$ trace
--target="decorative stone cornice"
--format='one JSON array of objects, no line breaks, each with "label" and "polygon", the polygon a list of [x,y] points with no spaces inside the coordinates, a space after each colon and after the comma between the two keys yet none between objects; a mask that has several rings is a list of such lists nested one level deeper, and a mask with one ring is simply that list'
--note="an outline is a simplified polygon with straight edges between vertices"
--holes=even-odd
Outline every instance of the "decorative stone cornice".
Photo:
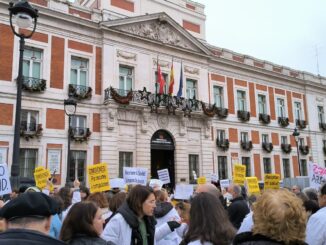
[{"label": "decorative stone cornice", "polygon": [[195,75],[199,75],[199,70],[200,69],[187,66],[184,66],[184,69],[185,73],[194,74]]},{"label": "decorative stone cornice", "polygon": [[129,60],[133,60],[136,61],[137,59],[137,55],[133,53],[128,52],[120,50],[117,50],[117,57],[121,57],[121,58]]}]

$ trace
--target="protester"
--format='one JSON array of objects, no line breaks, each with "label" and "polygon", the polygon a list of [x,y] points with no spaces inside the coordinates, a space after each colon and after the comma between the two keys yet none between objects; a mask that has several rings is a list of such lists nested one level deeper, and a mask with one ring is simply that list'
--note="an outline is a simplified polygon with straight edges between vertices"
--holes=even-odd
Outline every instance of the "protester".
[{"label": "protester", "polygon": [[109,209],[111,213],[109,217],[105,220],[105,225],[107,224],[112,217],[116,214],[118,210],[125,201],[127,197],[127,194],[124,192],[117,192],[110,200],[109,205]]},{"label": "protester", "polygon": [[293,185],[291,191],[292,189],[292,192],[296,194],[301,192],[301,187],[298,185]]},{"label": "protester", "polygon": [[176,204],[175,209],[176,209],[178,213],[181,218],[182,223],[184,223],[189,224],[190,218],[190,204],[182,201]]},{"label": "protester", "polygon": [[250,195],[248,199],[250,212],[247,214],[243,220],[239,229],[237,232],[237,234],[245,232],[248,232],[252,230],[253,224],[253,205],[257,200],[257,196],[255,195]]},{"label": "protester", "polygon": [[226,200],[223,196],[219,189],[213,184],[209,183],[205,183],[207,184],[202,184],[198,185],[197,190],[196,188],[196,193],[199,193],[206,192],[216,196],[221,202],[224,208],[225,207],[226,209]]},{"label": "protester", "polygon": [[80,186],[80,190],[81,200],[83,201],[87,200],[90,194],[90,192],[89,188],[88,188],[84,186]]},{"label": "protester", "polygon": [[[265,191],[255,204],[253,206],[253,220],[254,222],[252,232],[246,232],[238,234],[235,238],[233,242],[234,245],[273,245],[271,244],[295,245],[304,244],[307,215],[305,211],[301,200],[295,196],[295,194],[283,189],[278,190],[271,190]],[[315,245],[313,242],[311,245]]]},{"label": "protester", "polygon": [[80,186],[80,182],[77,180],[75,180],[74,183],[74,187],[72,190],[68,187],[64,187],[60,189],[59,193],[58,193],[64,202],[64,208],[62,212],[62,218],[61,220],[63,221],[69,210],[74,204],[80,202],[81,200],[81,195],[79,187]]},{"label": "protester", "polygon": [[52,218],[50,230],[50,236],[51,236],[58,239],[59,237],[62,225],[62,215],[63,205],[63,201],[59,196],[53,195],[55,196],[51,197],[57,204],[58,207],[57,212]]},{"label": "protester", "polygon": [[102,219],[105,221],[111,214],[111,212],[109,210],[109,204],[106,197],[104,193],[100,192],[98,192],[96,193],[90,194],[87,199],[88,201],[92,201],[96,203],[101,209],[102,215]]},{"label": "protester", "polygon": [[171,228],[166,224],[162,225],[156,231],[155,226],[156,222],[153,216],[155,205],[155,198],[153,190],[149,187],[137,185],[132,188],[124,204],[118,209],[117,213],[107,224],[102,234],[102,238],[115,244],[124,245],[141,245],[146,244],[151,245],[155,244],[155,240],[160,240],[165,236],[171,232]]},{"label": "protester", "polygon": [[250,211],[247,203],[243,197],[242,194],[242,190],[240,186],[238,185],[230,185],[228,189],[230,193],[232,196],[231,203],[227,209],[230,221],[236,229],[239,229],[242,222],[245,217]]},{"label": "protester", "polygon": [[305,208],[308,213],[309,218],[312,214],[313,214],[317,212],[319,210],[318,197],[317,191],[313,188],[307,187],[309,188],[305,188],[303,191],[308,198],[308,199],[304,204]]},{"label": "protester", "polygon": [[0,234],[0,244],[11,245],[21,244],[42,245],[59,245],[64,243],[49,236],[49,233],[51,221],[51,216],[57,212],[56,208],[56,204],[51,198],[44,194],[39,192],[26,192],[28,193],[21,194],[16,198],[7,203],[0,211],[0,216],[6,219],[8,227],[8,230]]},{"label": "protester", "polygon": [[[168,202],[168,194],[165,189],[161,188],[163,189],[155,191],[156,205],[155,209],[154,210],[154,215],[156,219],[157,222],[156,227],[159,227],[164,224],[170,221],[175,221],[180,222],[175,224],[176,226],[180,226],[179,223],[181,223],[181,219],[176,210],[170,202]],[[175,231],[172,232],[159,241],[158,240],[157,245],[179,245],[181,239]]]},{"label": "protester", "polygon": [[190,220],[189,227],[185,235],[183,241],[179,244],[184,245],[227,245],[231,243],[235,234],[235,230],[229,220],[226,212],[222,205],[217,197],[209,193],[198,193],[193,199],[191,203],[190,216]]},{"label": "protester", "polygon": [[71,207],[63,223],[62,228],[60,235],[60,239],[68,244],[73,245],[77,245],[81,244],[88,245],[106,245],[113,244],[104,240],[100,236],[103,230],[103,225],[104,221],[102,218],[102,212],[100,208],[93,202],[86,201],[78,203]]},{"label": "protester", "polygon": [[326,182],[321,188],[318,196],[318,200],[320,209],[314,214],[310,216],[307,226],[306,235],[307,235],[306,240],[307,243],[313,245],[325,245],[326,243]]}]

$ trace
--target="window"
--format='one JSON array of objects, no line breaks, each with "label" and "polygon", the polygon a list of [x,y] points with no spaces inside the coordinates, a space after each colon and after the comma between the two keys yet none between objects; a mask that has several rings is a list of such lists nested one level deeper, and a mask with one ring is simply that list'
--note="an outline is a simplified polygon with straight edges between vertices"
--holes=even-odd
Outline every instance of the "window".
[{"label": "window", "polygon": [[282,159],[283,165],[283,174],[284,178],[290,178],[291,176],[290,167],[290,163],[289,159]]},{"label": "window", "polygon": [[219,142],[220,140],[220,142],[224,140],[225,140],[226,136],[225,135],[225,130],[217,130],[217,138]]},{"label": "window", "polygon": [[267,134],[262,134],[262,143],[269,143],[269,135]]},{"label": "window", "polygon": [[191,79],[187,79],[186,82],[186,91],[187,99],[193,99],[197,97],[196,94],[197,94],[196,81]]},{"label": "window", "polygon": [[246,167],[246,176],[249,177],[251,176],[251,170],[250,157],[242,157],[242,165],[245,165]]},{"label": "window", "polygon": [[84,136],[86,133],[86,116],[85,116],[76,115],[71,117],[71,125],[70,125],[73,131],[75,136]]},{"label": "window", "polygon": [[22,110],[21,115],[21,129],[28,132],[35,132],[37,128],[38,120],[38,111],[24,110]]},{"label": "window", "polygon": [[281,136],[281,144],[288,144],[288,137],[286,136]]},{"label": "window", "polygon": [[71,63],[70,80],[70,84],[77,85],[86,86],[88,85],[88,81],[89,63],[88,61],[89,60],[78,57],[71,56]]},{"label": "window", "polygon": [[218,173],[219,179],[228,179],[228,172],[227,157],[225,156],[218,156]]},{"label": "window", "polygon": [[271,159],[269,158],[263,158],[264,172],[265,174],[269,174],[272,173],[271,163]]},{"label": "window", "polygon": [[213,88],[214,98],[214,102],[218,108],[223,108],[224,105],[223,100],[223,87],[218,86],[214,86]]},{"label": "window", "polygon": [[[169,83],[168,74],[167,73],[163,73],[162,71],[162,75],[165,82],[164,89],[164,94],[167,94],[168,92],[169,87]],[[160,92],[159,91],[159,84],[156,83],[158,82],[157,74],[157,70],[155,73],[155,84],[157,84],[156,86],[157,86],[156,89],[156,93]]]},{"label": "window", "polygon": [[258,109],[260,114],[267,114],[267,110],[266,97],[265,95],[259,94],[258,97]]},{"label": "window", "polygon": [[326,140],[323,140],[323,146],[325,149],[326,145]]},{"label": "window", "polygon": [[[26,47],[24,51],[23,58],[23,76],[26,77],[38,78],[39,79],[41,78],[42,64],[43,52],[42,50],[30,47]],[[32,82],[32,81],[33,80],[29,81]]]},{"label": "window", "polygon": [[304,138],[299,138],[299,140],[298,145],[301,146],[305,146]]},{"label": "window", "polygon": [[240,138],[241,142],[248,142],[249,141],[248,132],[241,132],[240,134],[241,140]]},{"label": "window", "polygon": [[247,92],[238,90],[237,93],[238,109],[238,110],[243,111],[247,111],[246,98],[246,93]]},{"label": "window", "polygon": [[303,159],[300,160],[301,170],[301,176],[306,176],[308,175],[307,168],[307,160]]},{"label": "window", "polygon": [[86,180],[85,177],[86,159],[86,151],[71,151],[71,157],[69,169],[69,177],[70,181],[73,181],[78,178],[79,181],[83,182]]},{"label": "window", "polygon": [[284,99],[280,98],[277,98],[277,107],[278,117],[286,117],[285,107],[285,103]]},{"label": "window", "polygon": [[119,94],[124,96],[127,95],[128,91],[132,90],[133,86],[133,68],[131,67],[124,66],[120,65],[119,68]]},{"label": "window", "polygon": [[302,114],[301,103],[299,102],[294,102],[294,107],[295,119],[298,120],[302,120]]},{"label": "window", "polygon": [[22,149],[24,148],[20,149],[20,163],[19,161],[20,167],[20,176],[30,178],[34,178],[34,170],[37,165],[38,157],[38,150],[36,149]]},{"label": "window", "polygon": [[123,167],[132,167],[133,163],[133,153],[131,152],[119,152],[119,178],[123,178]]},{"label": "window", "polygon": [[319,123],[324,123],[325,121],[324,109],[323,106],[317,106],[318,110],[318,117]]},{"label": "window", "polygon": [[196,179],[199,175],[199,156],[197,155],[190,154],[189,157],[189,177],[190,183],[195,183],[196,181]]}]

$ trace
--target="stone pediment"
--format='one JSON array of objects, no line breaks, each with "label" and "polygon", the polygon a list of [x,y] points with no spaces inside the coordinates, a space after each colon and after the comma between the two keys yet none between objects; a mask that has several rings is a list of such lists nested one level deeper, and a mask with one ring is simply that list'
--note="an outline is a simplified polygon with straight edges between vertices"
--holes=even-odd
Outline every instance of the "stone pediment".
[{"label": "stone pediment", "polygon": [[209,54],[210,52],[206,47],[188,32],[172,19],[164,13],[148,15],[138,17],[126,18],[127,19],[108,21],[101,24],[105,26],[116,31],[122,32],[164,44],[170,46],[177,47],[193,51],[198,53]]}]

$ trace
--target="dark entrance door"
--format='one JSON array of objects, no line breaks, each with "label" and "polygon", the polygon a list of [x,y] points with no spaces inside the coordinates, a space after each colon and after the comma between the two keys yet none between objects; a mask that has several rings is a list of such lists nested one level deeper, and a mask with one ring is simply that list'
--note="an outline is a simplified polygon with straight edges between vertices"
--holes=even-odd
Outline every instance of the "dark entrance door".
[{"label": "dark entrance door", "polygon": [[158,130],[153,134],[151,141],[151,178],[159,179],[158,178],[157,170],[165,169],[169,170],[170,179],[171,183],[167,185],[173,190],[175,184],[175,180],[174,157],[174,143],[172,138],[168,132],[164,130]]}]

